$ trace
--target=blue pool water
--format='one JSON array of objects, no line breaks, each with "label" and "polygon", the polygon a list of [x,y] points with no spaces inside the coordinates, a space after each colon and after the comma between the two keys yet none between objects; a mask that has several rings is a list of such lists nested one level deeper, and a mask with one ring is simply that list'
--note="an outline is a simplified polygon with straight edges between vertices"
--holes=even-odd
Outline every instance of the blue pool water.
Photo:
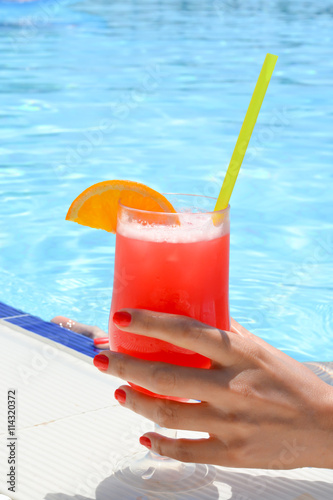
[{"label": "blue pool water", "polygon": [[230,296],[232,315],[255,333],[300,360],[333,360],[333,178],[332,161],[333,9],[330,1],[239,1],[115,0],[57,1],[51,0],[23,3],[0,1],[0,177],[0,246],[0,300],[44,319],[61,314],[106,328],[111,297],[115,236],[64,221],[70,202],[89,185],[106,179],[127,178],[146,183],[160,191],[217,195],[266,51],[280,56],[232,198],[232,220]]}]

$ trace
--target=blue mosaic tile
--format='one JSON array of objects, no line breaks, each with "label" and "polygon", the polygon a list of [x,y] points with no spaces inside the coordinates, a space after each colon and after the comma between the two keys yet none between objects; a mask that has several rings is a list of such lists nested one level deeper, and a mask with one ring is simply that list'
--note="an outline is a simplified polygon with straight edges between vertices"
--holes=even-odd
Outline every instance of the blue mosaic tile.
[{"label": "blue mosaic tile", "polygon": [[19,310],[0,302],[0,319],[2,318],[6,318],[15,316],[25,314],[25,313]]},{"label": "blue mosaic tile", "polygon": [[28,315],[22,317],[10,318],[6,320],[9,323],[14,324],[32,332],[75,350],[88,356],[93,357],[100,351],[94,347],[93,340],[80,334],[73,332],[53,323],[47,322],[35,316]]}]

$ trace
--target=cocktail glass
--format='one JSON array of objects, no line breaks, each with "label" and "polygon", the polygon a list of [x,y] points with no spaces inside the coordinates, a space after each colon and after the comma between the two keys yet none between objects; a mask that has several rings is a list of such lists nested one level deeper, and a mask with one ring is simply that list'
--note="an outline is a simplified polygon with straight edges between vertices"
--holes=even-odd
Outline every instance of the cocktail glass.
[{"label": "cocktail glass", "polygon": [[[137,335],[119,330],[112,321],[114,313],[123,308],[139,308],[188,316],[223,330],[230,330],[229,299],[229,241],[230,237],[229,208],[214,212],[208,211],[217,200],[203,196],[166,194],[167,199],[172,203],[177,213],[150,212],[127,207],[119,203],[117,226],[114,283],[109,325],[110,349],[147,360],[207,369],[211,367],[211,360],[199,354],[157,339]],[[213,466],[184,463],[150,452],[143,452],[141,456],[132,461],[124,460],[115,475],[134,487],[149,491],[172,492],[196,489],[212,482],[215,474]],[[176,437],[176,431],[155,426],[155,431],[171,437]],[[155,394],[128,381],[132,387],[154,397],[176,399]]]}]

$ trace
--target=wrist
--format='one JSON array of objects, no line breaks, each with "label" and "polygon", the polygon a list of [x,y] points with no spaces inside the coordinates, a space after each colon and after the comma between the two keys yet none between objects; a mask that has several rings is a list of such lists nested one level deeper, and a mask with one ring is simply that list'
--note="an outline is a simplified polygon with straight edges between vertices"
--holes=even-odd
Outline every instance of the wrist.
[{"label": "wrist", "polygon": [[321,401],[319,418],[320,422],[320,429],[323,434],[323,438],[320,453],[318,457],[320,463],[316,467],[329,468],[333,469],[333,387],[328,385]]}]

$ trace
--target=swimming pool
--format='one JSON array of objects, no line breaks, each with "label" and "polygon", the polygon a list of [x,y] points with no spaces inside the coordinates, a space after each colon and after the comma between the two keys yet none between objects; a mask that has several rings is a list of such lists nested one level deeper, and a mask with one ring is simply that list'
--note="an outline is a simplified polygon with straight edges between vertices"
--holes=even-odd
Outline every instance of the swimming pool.
[{"label": "swimming pool", "polygon": [[0,66],[1,82],[0,105],[2,143],[0,149],[1,199],[0,300],[47,320],[59,313],[107,328],[113,278],[114,236],[64,221],[70,202],[87,186],[106,179],[127,178],[143,182],[160,191],[217,195],[266,51],[280,55],[233,197],[231,211],[231,265],[230,290],[231,314],[246,327],[300,360],[333,360],[333,246],[332,155],[333,13],[331,2],[279,1],[268,2],[147,0],[143,1],[50,1],[19,4],[0,2]]}]

